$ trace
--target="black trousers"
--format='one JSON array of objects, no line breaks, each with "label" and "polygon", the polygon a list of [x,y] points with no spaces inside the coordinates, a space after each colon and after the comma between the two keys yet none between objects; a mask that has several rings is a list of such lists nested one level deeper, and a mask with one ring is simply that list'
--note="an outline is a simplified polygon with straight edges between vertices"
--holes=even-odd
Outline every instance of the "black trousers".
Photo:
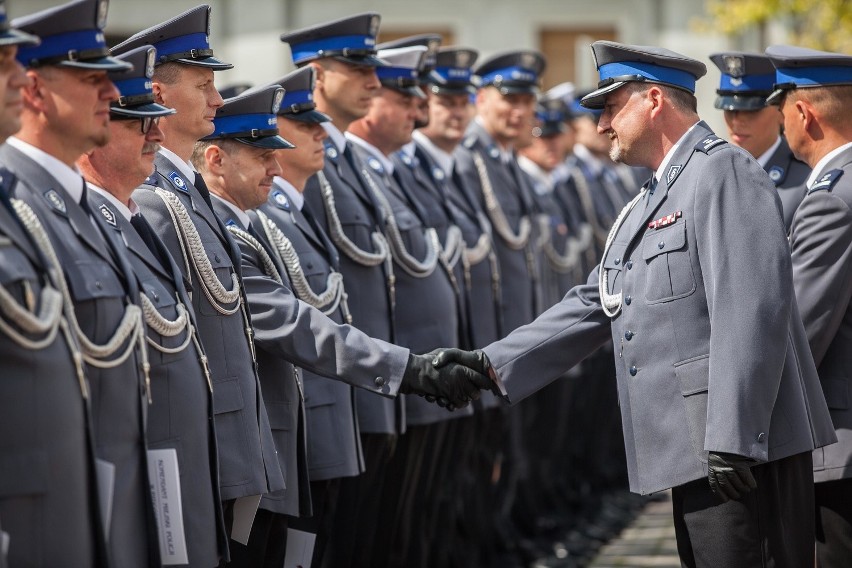
[{"label": "black trousers", "polygon": [[674,521],[681,565],[686,568],[811,568],[814,561],[813,481],[811,452],[807,452],[753,467],[752,471],[758,486],[738,500],[725,503],[711,490],[707,479],[699,479],[672,489]]},{"label": "black trousers", "polygon": [[816,528],[816,548],[819,568],[844,568],[852,566],[852,479],[843,479],[815,484]]},{"label": "black trousers", "polygon": [[[255,516],[247,546],[229,539],[231,562],[219,564],[231,568],[281,568],[285,560],[287,530],[290,517],[262,509],[258,509]],[[232,525],[233,519],[233,499],[223,503],[228,531]]]}]

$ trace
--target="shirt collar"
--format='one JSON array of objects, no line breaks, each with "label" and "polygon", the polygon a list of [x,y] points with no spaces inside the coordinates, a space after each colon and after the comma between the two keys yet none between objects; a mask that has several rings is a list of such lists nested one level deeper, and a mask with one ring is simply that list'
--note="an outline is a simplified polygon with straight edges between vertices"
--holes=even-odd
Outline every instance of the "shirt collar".
[{"label": "shirt collar", "polygon": [[477,116],[473,119],[481,128],[489,142],[497,148],[500,154],[500,159],[503,164],[508,164],[514,157],[513,148],[511,144],[504,148],[499,144],[498,144],[489,133],[481,116]]},{"label": "shirt collar", "polygon": [[329,138],[336,148],[341,155],[345,151],[346,139],[343,133],[331,122],[325,122],[320,124],[328,134]]},{"label": "shirt collar", "polygon": [[779,135],[775,142],[759,157],[755,157],[757,161],[762,168],[765,168],[769,161],[772,156],[781,144],[782,139]]},{"label": "shirt collar", "polygon": [[89,182],[87,182],[88,188],[101,195],[108,200],[127,221],[129,221],[133,215],[139,213],[139,209],[135,202],[130,198],[129,204],[124,204],[108,191],[100,187]]},{"label": "shirt collar", "polygon": [[290,182],[283,178],[276,176],[273,182],[276,187],[284,192],[293,206],[300,211],[302,210],[304,203],[304,195],[295,188]]},{"label": "shirt collar", "polygon": [[377,148],[368,142],[350,132],[346,132],[345,135],[347,139],[363,148],[372,156],[379,160],[387,175],[392,175],[394,170],[394,165],[392,161]]},{"label": "shirt collar", "polygon": [[185,178],[194,184],[196,170],[192,166],[189,162],[183,160],[173,152],[166,148],[161,146],[158,152],[167,159],[177,168],[178,168]]},{"label": "shirt collar", "polygon": [[810,188],[823,173],[823,171],[832,159],[851,148],[852,148],[852,142],[849,142],[831,151],[818,161],[807,180],[806,187]]},{"label": "shirt collar", "polygon": [[250,220],[248,216],[244,211],[240,210],[237,206],[215,194],[211,193],[212,198],[216,199],[225,205],[233,212],[235,216],[242,226],[240,228],[244,230],[248,228],[250,224]]},{"label": "shirt collar", "polygon": [[11,137],[7,139],[9,145],[19,150],[53,176],[57,180],[73,201],[79,204],[83,196],[83,179],[79,171],[75,168],[70,167],[58,159],[39,148],[15,137]]},{"label": "shirt collar", "polygon": [[655,172],[654,177],[658,183],[662,180],[666,169],[683,141],[701,122],[697,122],[684,133],[681,137],[670,149],[664,157],[660,165]]},{"label": "shirt collar", "polygon": [[454,164],[454,158],[452,154],[446,152],[437,146],[424,134],[418,130],[415,130],[412,135],[414,141],[422,147],[436,162],[446,176],[451,176]]}]

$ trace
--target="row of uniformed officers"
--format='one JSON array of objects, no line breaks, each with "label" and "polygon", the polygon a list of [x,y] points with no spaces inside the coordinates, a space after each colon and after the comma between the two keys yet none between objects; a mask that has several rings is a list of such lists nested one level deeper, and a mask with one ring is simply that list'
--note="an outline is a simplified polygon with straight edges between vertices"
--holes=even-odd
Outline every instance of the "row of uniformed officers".
[{"label": "row of uniformed officers", "polygon": [[[298,70],[224,100],[214,85],[214,72],[232,67],[216,58],[208,43],[210,8],[201,5],[108,49],[103,40],[107,1],[79,0],[3,24],[1,80],[9,103],[2,117],[2,234],[0,452],[0,565],[21,566],[282,566],[285,560],[329,566],[482,566],[522,559],[516,545],[561,498],[570,512],[582,491],[593,492],[625,483],[611,347],[571,372],[602,377],[580,385],[569,376],[509,412],[493,394],[479,378],[414,355],[444,347],[479,348],[496,341],[556,303],[599,262],[611,224],[649,175],[609,160],[610,140],[597,132],[597,114],[579,106],[569,85],[535,97],[545,58],[535,51],[511,51],[478,63],[475,50],[440,46],[440,36],[419,36],[376,46],[379,15],[363,14],[283,34]],[[767,74],[757,56],[724,53],[714,60],[724,72],[720,100],[733,140],[756,157],[779,187],[788,228],[809,170],[793,158],[781,135],[777,109],[753,102],[766,89],[742,77]]]}]

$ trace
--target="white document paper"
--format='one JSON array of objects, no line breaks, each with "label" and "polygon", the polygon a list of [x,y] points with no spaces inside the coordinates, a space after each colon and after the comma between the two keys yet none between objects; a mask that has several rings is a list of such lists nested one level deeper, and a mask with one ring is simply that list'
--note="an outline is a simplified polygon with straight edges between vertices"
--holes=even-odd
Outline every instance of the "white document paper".
[{"label": "white document paper", "polygon": [[178,462],[176,450],[172,448],[148,450],[148,472],[158,529],[161,561],[163,565],[179,565],[188,564],[186,541],[183,520],[182,505]]},{"label": "white document paper", "polygon": [[10,543],[10,537],[9,533],[0,530],[0,556],[5,558],[8,554]]},{"label": "white document paper", "polygon": [[236,499],[233,510],[233,521],[230,538],[242,544],[247,545],[251,531],[252,525],[261,499],[261,495],[254,495]]},{"label": "white document paper", "polygon": [[111,530],[111,518],[113,506],[115,482],[115,465],[108,461],[96,458],[96,473],[98,481],[98,495],[101,517],[104,525],[105,539],[108,543]]},{"label": "white document paper", "polygon": [[286,554],[285,555],[284,568],[310,568],[311,564],[313,551],[315,543],[316,534],[289,528],[287,532]]}]

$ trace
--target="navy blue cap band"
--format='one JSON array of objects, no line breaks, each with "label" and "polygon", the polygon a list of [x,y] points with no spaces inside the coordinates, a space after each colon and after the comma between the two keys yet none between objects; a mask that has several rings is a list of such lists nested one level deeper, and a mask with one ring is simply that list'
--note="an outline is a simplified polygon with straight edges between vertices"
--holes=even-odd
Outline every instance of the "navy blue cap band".
[{"label": "navy blue cap band", "polygon": [[719,91],[741,92],[752,91],[758,91],[769,92],[773,90],[773,86],[776,82],[776,73],[755,75],[747,75],[740,77],[736,77],[723,73],[721,77]]},{"label": "navy blue cap band", "polygon": [[825,86],[847,84],[852,84],[852,67],[846,66],[816,66],[812,67],[778,68],[776,72],[776,84],[792,84],[798,87],[817,86]]},{"label": "navy blue cap band", "polygon": [[140,95],[152,95],[152,82],[150,78],[142,77],[136,77],[123,80],[114,80],[113,83],[120,92],[121,98],[130,97],[134,97]]},{"label": "navy blue cap band", "polygon": [[315,104],[313,100],[312,92],[307,90],[291,91],[287,89],[278,112],[280,114],[296,113],[305,110],[309,110],[315,108]]},{"label": "navy blue cap band", "polygon": [[507,82],[507,81],[518,82],[523,82],[533,84],[537,82],[538,77],[534,71],[524,68],[515,66],[495,70],[481,77],[483,86],[492,84],[496,81]]},{"label": "navy blue cap band", "polygon": [[213,53],[210,47],[207,34],[203,33],[193,33],[166,39],[160,42],[152,44],[157,48],[158,57],[159,61],[163,62],[188,57],[211,57]]},{"label": "navy blue cap band", "polygon": [[697,78],[687,71],[641,62],[630,61],[628,62],[617,62],[604,64],[599,67],[600,78],[602,82],[608,79],[631,75],[639,75],[650,80],[682,88],[694,93]]},{"label": "navy blue cap band", "polygon": [[416,84],[419,75],[417,69],[415,69],[404,67],[380,67],[376,69],[377,76],[381,82],[381,80],[392,80],[390,81],[409,80],[413,82],[410,84]]},{"label": "navy blue cap band", "polygon": [[468,68],[446,67],[436,67],[432,71],[448,82],[469,82],[471,78],[472,74],[471,70]]},{"label": "navy blue cap band", "polygon": [[227,138],[234,137],[252,137],[269,136],[278,134],[277,125],[277,120],[275,115],[267,113],[256,113],[254,114],[248,114],[228,116],[214,119],[215,130],[213,134],[209,135],[205,139]]},{"label": "navy blue cap band", "polygon": [[102,57],[109,54],[102,30],[97,29],[74,31],[42,37],[40,45],[19,49],[16,58],[22,65],[27,66],[37,62],[45,63],[49,61],[70,61],[89,58]]},{"label": "navy blue cap band", "polygon": [[326,56],[350,53],[357,54],[371,55],[375,53],[375,37],[368,35],[352,35],[327,38],[290,46],[294,63],[319,56]]}]

